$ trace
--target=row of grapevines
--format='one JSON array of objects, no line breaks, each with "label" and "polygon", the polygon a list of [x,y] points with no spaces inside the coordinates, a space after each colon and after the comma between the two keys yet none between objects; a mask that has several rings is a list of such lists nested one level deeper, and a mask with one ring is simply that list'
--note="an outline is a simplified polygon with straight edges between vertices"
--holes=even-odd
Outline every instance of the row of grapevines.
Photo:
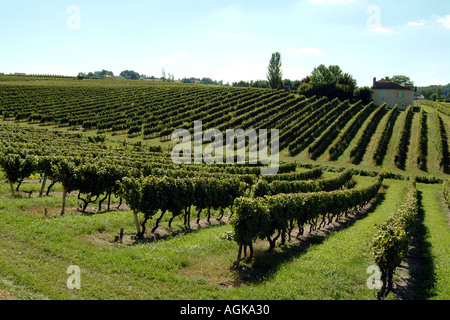
[{"label": "row of grapevines", "polygon": [[337,118],[341,114],[350,106],[349,101],[345,101],[339,104],[339,100],[336,99],[331,102],[332,106],[331,110],[327,114],[323,116],[316,122],[309,127],[289,145],[289,151],[291,155],[295,155],[299,153],[303,150],[322,134],[321,133],[329,127]]},{"label": "row of grapevines", "polygon": [[427,167],[428,144],[428,135],[427,118],[427,114],[422,106],[419,116],[419,122],[418,139],[417,160],[417,164],[420,170],[425,171]]},{"label": "row of grapevines", "polygon": [[361,109],[361,101],[360,101],[348,107],[321,135],[320,137],[311,144],[308,150],[309,156],[314,159],[323,154],[328,147],[332,142],[339,134],[347,124]]},{"label": "row of grapevines", "polygon": [[337,98],[332,101],[328,103],[314,113],[314,116],[311,116],[304,124],[299,132],[299,135],[288,140],[289,141],[288,148],[291,155],[296,155],[310,144],[314,140],[315,136],[322,129],[331,121],[332,121],[337,113],[342,111],[343,106],[345,106],[347,102],[342,103],[341,104]]},{"label": "row of grapevines", "polygon": [[332,161],[336,160],[344,151],[349,145],[364,122],[371,113],[375,110],[375,106],[373,102],[371,102],[356,114],[349,122],[347,127],[340,131],[336,141],[329,149],[329,156]]},{"label": "row of grapevines", "polygon": [[435,111],[433,116],[438,129],[437,139],[438,153],[438,158],[440,170],[441,170],[445,173],[450,173],[450,158],[448,141],[448,137],[445,126],[443,120],[437,111]]},{"label": "row of grapevines", "polygon": [[291,181],[275,180],[269,183],[264,179],[259,180],[253,187],[252,193],[254,197],[262,197],[266,195],[274,195],[282,193],[301,193],[325,191],[330,191],[344,188],[352,179],[354,172],[350,168],[335,177],[324,179],[303,181],[301,180]]},{"label": "row of grapevines", "polygon": [[279,127],[280,131],[280,151],[286,147],[300,134],[305,130],[304,128],[308,127],[308,124],[314,122],[316,118],[321,116],[324,112],[328,112],[330,106],[329,100],[325,97],[319,98],[321,99],[316,99],[313,97],[307,107],[303,111],[300,115],[293,116],[281,122]]},{"label": "row of grapevines", "polygon": [[184,220],[186,225],[189,226],[190,216],[190,206],[196,206],[198,213],[197,224],[199,221],[200,214],[202,210],[208,210],[208,223],[210,216],[210,209],[221,209],[223,214],[223,209],[232,206],[235,199],[243,195],[246,188],[244,184],[237,178],[232,179],[206,178],[199,177],[178,179],[169,177],[157,177],[149,176],[137,178],[129,177],[124,177],[119,184],[122,194],[126,202],[134,212],[135,216],[139,213],[143,214],[144,218],[141,224],[142,229],[138,228],[137,233],[137,237],[141,237],[145,234],[146,222],[159,212],[161,212],[152,231],[153,232],[158,228],[159,223],[166,212],[171,212],[172,216],[169,222],[169,228],[174,217],[185,214]]},{"label": "row of grapevines", "polygon": [[386,108],[386,104],[384,104],[379,107],[375,111],[369,118],[367,126],[365,127],[362,135],[357,142],[355,146],[350,153],[350,159],[353,164],[359,164],[363,158],[369,143],[378,126],[380,121],[386,113],[387,109]]},{"label": "row of grapevines", "polygon": [[261,176],[261,178],[270,183],[270,182],[277,181],[286,181],[307,180],[317,179],[319,178],[323,175],[323,171],[322,168],[318,167],[307,171],[301,172],[282,173],[275,175],[269,175]]},{"label": "row of grapevines", "polygon": [[422,100],[418,103],[420,103],[420,105],[424,105],[429,106],[444,114],[448,116],[450,116],[450,104],[445,102],[443,103],[434,101],[430,101]]},{"label": "row of grapevines", "polygon": [[387,117],[387,121],[383,129],[379,138],[376,143],[375,151],[373,157],[373,159],[376,165],[381,165],[383,161],[387,151],[388,145],[390,141],[395,123],[399,114],[399,110],[396,104],[388,113]]},{"label": "row of grapevines", "polygon": [[[300,98],[291,99],[283,103],[256,116],[257,121],[254,127],[255,130],[262,129],[273,128],[277,129],[281,131],[282,127],[281,123],[292,117],[298,117],[304,114],[303,111],[308,104],[309,99],[301,95]],[[269,146],[271,141],[267,138],[267,136],[265,140],[261,135],[257,135],[252,139],[248,141],[249,145],[253,144],[255,148],[259,147],[263,150],[265,146]],[[249,122],[244,123],[245,128],[249,128],[248,126]]]},{"label": "row of grapevines", "polygon": [[253,252],[252,247],[253,242],[257,239],[267,239],[270,244],[269,251],[275,247],[276,242],[281,235],[284,240],[286,234],[290,234],[294,227],[295,221],[301,229],[306,222],[316,225],[318,219],[322,218],[321,224],[324,224],[327,217],[330,223],[332,219],[351,210],[362,207],[370,202],[377,194],[383,180],[382,176],[378,176],[373,184],[362,188],[328,192],[285,194],[281,194],[273,196],[267,196],[263,198],[253,198],[241,197],[236,199],[234,203],[235,211],[235,215],[231,222],[234,229],[234,239],[239,246],[239,251],[236,263],[239,267],[243,247],[250,247],[250,258]]},{"label": "row of grapevines", "polygon": [[399,168],[404,169],[406,162],[408,152],[408,148],[410,140],[411,130],[413,115],[413,109],[410,105],[405,112],[406,113],[405,118],[401,126],[402,130],[400,139],[398,143],[394,160],[395,165]]},{"label": "row of grapevines", "polygon": [[395,270],[401,263],[404,259],[408,251],[410,238],[416,222],[419,206],[418,192],[416,188],[415,180],[411,182],[406,196],[401,207],[383,223],[377,227],[378,231],[371,243],[371,253],[382,274],[381,278],[382,282],[382,286],[380,292],[378,292],[378,299],[384,299],[392,289],[393,281],[393,274]]},{"label": "row of grapevines", "polygon": [[281,125],[282,121],[287,120],[292,117],[294,118],[304,114],[304,111],[307,107],[309,102],[314,101],[310,98],[306,98],[305,96],[300,96],[296,101],[295,105],[285,106],[279,107],[279,112],[278,112],[272,116],[265,119],[259,123],[257,129],[262,128],[276,128],[281,130],[282,126]]},{"label": "row of grapevines", "polygon": [[[5,92],[2,96],[2,106],[0,111],[5,118],[14,118],[18,120],[49,122],[54,122],[61,125],[80,126],[86,129],[92,129],[96,128],[102,132],[111,131],[122,131],[131,135],[144,134],[147,138],[159,133],[162,138],[175,129],[199,118],[207,118],[211,120],[211,125],[228,126],[230,121],[243,121],[251,118],[257,108],[273,108],[275,100],[288,99],[292,100],[293,96],[284,92],[257,89],[253,90],[242,88],[222,88],[203,86],[155,86],[144,87],[82,87],[23,86],[16,88],[12,86],[4,86]],[[208,120],[205,124],[205,130],[210,125]],[[215,114],[213,118],[211,112]]]},{"label": "row of grapevines", "polygon": [[[261,165],[211,165],[207,166],[189,165],[183,165],[179,166],[172,163],[170,153],[158,152],[148,152],[148,147],[130,146],[107,147],[104,145],[92,143],[88,143],[89,140],[83,139],[81,134],[73,135],[57,132],[53,132],[41,129],[37,130],[29,128],[22,128],[15,126],[1,126],[0,127],[0,138],[2,141],[1,153],[5,154],[12,153],[23,155],[34,155],[38,156],[47,155],[80,157],[88,159],[93,158],[107,160],[112,163],[125,164],[150,171],[154,169],[192,171],[207,173],[251,175],[260,175]],[[288,173],[296,170],[296,165],[291,163],[279,165],[279,173]]]}]

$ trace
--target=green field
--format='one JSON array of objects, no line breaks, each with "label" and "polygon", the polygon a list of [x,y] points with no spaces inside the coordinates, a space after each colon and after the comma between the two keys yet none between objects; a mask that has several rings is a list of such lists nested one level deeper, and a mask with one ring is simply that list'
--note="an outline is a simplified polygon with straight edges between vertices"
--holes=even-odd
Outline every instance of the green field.
[{"label": "green field", "polygon": [[[67,195],[65,215],[61,215],[63,184],[58,180],[48,194],[38,197],[42,185],[41,172],[36,168],[25,178],[13,197],[7,174],[0,169],[0,299],[101,300],[109,299],[226,300],[376,300],[377,290],[368,288],[369,268],[375,264],[370,253],[370,244],[377,231],[376,226],[382,223],[403,204],[409,177],[417,177],[420,207],[406,258],[394,274],[395,291],[387,298],[393,300],[446,300],[450,298],[450,230],[450,210],[443,194],[443,182],[450,178],[446,170],[450,129],[450,117],[432,103],[417,102],[413,111],[404,167],[400,169],[394,161],[404,129],[405,111],[398,112],[390,134],[385,137],[386,152],[381,166],[375,165],[373,157],[380,147],[379,142],[388,119],[388,109],[376,125],[374,133],[365,143],[362,162],[353,164],[350,153],[369,126],[375,107],[353,129],[347,146],[335,162],[329,159],[330,148],[349,127],[363,105],[303,97],[287,92],[257,89],[171,84],[141,81],[109,80],[40,79],[3,76],[0,80],[0,155],[17,154],[20,159],[55,156],[55,163],[66,157],[79,160],[77,170],[86,162],[92,165],[96,174],[101,168],[127,169],[127,175],[149,172],[154,176],[190,179],[195,176],[207,177],[218,182],[232,177],[260,179],[253,167],[243,166],[239,169],[190,165],[180,168],[172,166],[168,152],[174,144],[167,139],[175,128],[191,129],[194,120],[203,120],[204,128],[280,129],[281,161],[290,172],[288,164],[296,162],[295,173],[303,173],[320,166],[323,175],[310,184],[336,177],[345,169],[356,169],[352,184],[343,188],[358,190],[371,184],[380,171],[388,172],[379,193],[367,206],[315,231],[308,231],[309,224],[305,223],[305,233],[282,244],[279,240],[273,252],[268,252],[268,242],[258,239],[254,244],[253,260],[242,262],[239,269],[233,268],[239,245],[229,237],[234,230],[230,222],[231,208],[224,205],[224,217],[220,220],[221,208],[211,208],[212,219],[207,222],[207,207],[201,211],[200,224],[195,223],[200,206],[192,205],[191,222],[187,229],[182,215],[176,216],[169,228],[169,213],[162,216],[159,227],[153,234],[150,230],[162,211],[155,211],[147,223],[147,232],[138,239],[131,204],[124,200],[119,207],[121,193],[111,193],[109,211],[106,200],[99,208],[99,197],[81,212],[79,198],[92,195],[79,184]],[[419,169],[417,160],[422,133],[419,118],[421,107],[426,114],[426,170]],[[327,131],[332,137],[320,155],[312,159],[308,148]],[[67,283],[70,276],[67,271],[70,266],[80,267],[80,289],[69,289]],[[304,137],[309,139],[304,149],[294,156],[289,150],[297,146]],[[89,180],[77,171],[75,178],[84,183]],[[351,106],[355,106],[348,118],[340,115]],[[116,241],[122,227],[124,232],[123,240]],[[142,224],[144,214],[140,211],[139,218]],[[251,196],[247,189],[244,196]]]},{"label": "green field", "polygon": [[[263,243],[256,244],[256,260],[242,271],[230,270],[236,254],[236,244],[229,240],[221,239],[221,235],[232,230],[227,224],[218,224],[185,234],[173,235],[149,242],[135,242],[129,237],[135,232],[131,211],[115,211],[101,214],[83,215],[75,213],[62,217],[45,217],[43,208],[48,208],[50,213],[60,205],[56,196],[39,199],[2,199],[0,243],[2,254],[0,273],[2,293],[18,299],[244,299],[376,299],[376,290],[367,289],[366,282],[369,276],[366,269],[373,264],[368,253],[368,244],[375,233],[375,224],[380,223],[398,207],[404,194],[404,183],[396,180],[387,180],[384,189],[371,207],[359,216],[343,221],[333,228],[308,235],[299,243],[288,244],[271,254],[266,253],[267,245]],[[420,225],[427,232],[422,239],[427,268],[421,267],[414,272],[407,267],[400,269],[402,284],[395,298],[448,299],[448,261],[450,253],[447,245],[449,241],[448,223],[449,210],[444,203],[440,186],[419,184],[425,216]],[[68,277],[66,270],[71,265],[78,265],[81,269],[81,290],[69,290],[66,285]],[[425,288],[419,283],[404,282],[404,277],[416,276],[430,281]],[[126,231],[124,243],[113,242],[121,227]],[[368,178],[358,177],[358,183],[364,183]]]}]

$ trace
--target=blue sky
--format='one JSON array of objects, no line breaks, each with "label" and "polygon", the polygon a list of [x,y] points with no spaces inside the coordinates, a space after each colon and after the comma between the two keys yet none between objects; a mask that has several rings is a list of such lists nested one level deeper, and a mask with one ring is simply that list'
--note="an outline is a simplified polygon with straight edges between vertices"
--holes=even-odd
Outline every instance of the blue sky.
[{"label": "blue sky", "polygon": [[113,71],[116,75],[125,70],[134,70],[142,74],[160,76],[162,69],[178,78],[189,77],[208,77],[226,82],[265,79],[271,53],[278,51],[282,56],[284,78],[303,79],[319,64],[336,65],[354,76],[360,86],[371,85],[373,77],[380,78],[397,74],[409,75],[416,85],[445,84],[450,83],[450,1],[376,0],[288,0],[277,1],[257,0],[235,1],[197,0],[181,1],[175,0],[153,1],[119,0],[103,1],[67,0],[12,1],[0,0],[0,72],[8,73],[21,72],[39,74],[61,74],[68,75],[105,69]]}]

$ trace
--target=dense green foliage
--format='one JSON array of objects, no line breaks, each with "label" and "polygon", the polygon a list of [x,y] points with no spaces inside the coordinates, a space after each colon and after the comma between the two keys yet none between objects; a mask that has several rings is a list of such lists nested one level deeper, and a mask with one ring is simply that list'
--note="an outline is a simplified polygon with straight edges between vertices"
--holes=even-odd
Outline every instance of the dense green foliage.
[{"label": "dense green foliage", "polygon": [[435,95],[438,88],[441,87],[442,91],[442,96],[445,97],[450,93],[450,82],[449,84],[442,86],[437,85],[433,85],[425,87],[419,87],[418,90],[419,93],[425,96],[426,99],[431,99],[431,98],[434,93]]},{"label": "dense green foliage", "polygon": [[330,191],[342,188],[351,181],[353,174],[353,170],[349,169],[335,177],[326,179],[310,180],[303,181],[299,180],[290,181],[286,180],[274,180],[269,184],[265,178],[258,181],[253,187],[253,197],[262,197],[266,195],[273,195],[283,193],[301,193],[325,191]]},{"label": "dense green foliage", "polygon": [[[103,201],[110,198],[113,193],[130,200],[116,182],[125,179],[140,179],[144,177],[153,176],[153,181],[158,177],[164,178],[171,182],[178,181],[172,179],[190,179],[196,181],[208,181],[207,187],[202,189],[197,186],[196,190],[203,190],[202,195],[196,198],[205,200],[202,205],[198,200],[193,204],[202,209],[213,209],[229,207],[236,194],[236,187],[233,183],[241,182],[249,186],[253,185],[260,173],[260,166],[217,165],[205,166],[186,165],[180,166],[173,164],[169,153],[153,152],[141,145],[128,147],[124,146],[108,147],[91,143],[80,135],[62,134],[55,132],[39,129],[22,129],[16,126],[12,131],[10,126],[0,126],[0,136],[3,142],[0,152],[0,166],[10,182],[13,195],[12,183],[19,183],[32,174],[37,173],[52,180],[46,194],[56,182],[61,182],[63,187],[63,201],[61,213],[65,212],[65,195],[73,191],[78,191],[78,199],[83,202],[82,211],[83,213],[89,204],[99,200],[99,211]],[[321,169],[314,169],[301,173],[294,173],[296,166],[293,162],[279,166],[280,178],[316,177],[322,174]],[[230,196],[232,200],[226,200],[223,194],[220,199],[212,198],[218,196],[224,192]],[[166,194],[172,196],[178,194],[173,190]],[[46,185],[44,180],[42,188]]]},{"label": "dense green foliage", "polygon": [[346,108],[338,118],[332,123],[328,127],[309,147],[308,152],[311,158],[314,159],[321,155],[336,138],[343,129],[351,119],[355,117],[356,114],[360,112],[362,107],[360,102]]},{"label": "dense green foliage", "polygon": [[167,211],[172,212],[172,217],[169,223],[177,216],[185,212],[185,224],[188,228],[190,219],[188,207],[195,206],[199,212],[204,209],[212,210],[223,209],[231,206],[236,198],[242,196],[246,188],[244,184],[237,178],[230,179],[208,178],[179,178],[146,176],[139,178],[125,177],[119,182],[121,193],[132,210],[144,213],[144,220],[142,223],[142,232],[136,236],[141,237],[145,234],[145,223],[154,216],[157,212],[161,212],[156,225],[152,231],[154,232],[158,226],[160,220]]},{"label": "dense green foliage", "polygon": [[382,273],[382,277],[383,285],[379,294],[379,298],[385,298],[392,289],[393,282],[392,277],[394,271],[401,263],[407,254],[412,233],[414,229],[419,209],[419,204],[418,193],[415,181],[411,181],[408,192],[401,207],[382,224],[377,227],[378,231],[371,244],[372,250],[372,255],[376,263],[379,267]]},{"label": "dense green foliage", "polygon": [[410,142],[411,128],[413,116],[413,109],[410,105],[406,110],[406,115],[401,127],[402,129],[401,136],[398,143],[394,160],[395,164],[398,168],[404,169],[408,153],[408,149]]},{"label": "dense green foliage", "polygon": [[419,102],[421,106],[422,105],[429,106],[435,109],[445,115],[450,116],[450,103],[448,102],[438,102],[432,101],[422,100]]},{"label": "dense green foliage", "polygon": [[298,89],[298,93],[308,97],[316,95],[319,96],[326,96],[331,100],[335,98],[342,100],[353,100],[356,87],[356,80],[349,74],[342,71],[338,65],[332,65],[328,67],[321,65],[313,69],[310,77],[310,81],[302,83],[302,84]]},{"label": "dense green foliage", "polygon": [[[375,182],[366,187],[356,189],[342,190],[326,192],[281,194],[259,198],[240,198],[236,199],[234,204],[236,216],[232,223],[235,234],[234,239],[241,246],[251,246],[251,242],[258,238],[268,240],[270,244],[269,250],[273,249],[277,240],[281,235],[284,238],[286,234],[290,235],[295,223],[302,229],[304,224],[308,222],[317,227],[318,219],[323,218],[319,226],[326,223],[327,218],[329,224],[333,218],[352,210],[363,207],[371,201],[377,194],[383,180],[383,176],[378,176]],[[257,228],[252,228],[248,226],[257,226]]]},{"label": "dense green foliage", "polygon": [[284,85],[283,86],[282,76],[283,76],[281,68],[282,64],[281,60],[281,56],[279,52],[275,52],[277,53],[273,53],[268,67],[268,71],[267,78],[271,89],[283,89]]},{"label": "dense green foliage", "polygon": [[346,127],[338,131],[338,135],[336,140],[330,148],[329,151],[330,160],[336,160],[344,151],[348,147],[350,143],[354,138],[356,133],[361,127],[364,121],[368,118],[371,113],[375,111],[375,106],[373,102],[371,102],[358,112],[348,123]]},{"label": "dense green foliage", "polygon": [[425,171],[427,167],[428,144],[428,135],[427,114],[422,106],[419,116],[419,126],[418,135],[419,135],[418,139],[417,164],[419,169]]},{"label": "dense green foliage", "polygon": [[[341,102],[340,104],[337,98],[322,107],[326,115],[324,115],[320,118],[311,119],[308,123],[306,127],[303,128],[304,131],[293,141],[290,143],[288,148],[291,156],[295,156],[305,149],[319,137],[323,131],[327,128],[339,117],[341,113],[348,109],[349,105],[348,101]],[[327,112],[326,109],[332,109]]]},{"label": "dense green foliage", "polygon": [[[398,208],[398,201],[404,193],[400,182],[417,173],[416,168],[400,171],[395,166],[393,156],[403,138],[403,125],[389,138],[390,150],[383,166],[393,170],[377,178],[378,169],[368,162],[377,150],[376,141],[384,132],[380,121],[387,112],[385,106],[315,97],[297,96],[284,91],[173,84],[153,84],[143,81],[116,81],[112,79],[50,80],[46,83],[27,78],[27,82],[0,84],[0,111],[5,120],[0,123],[0,176],[11,182],[12,199],[8,184],[2,184],[1,197],[0,250],[5,257],[0,262],[0,287],[9,289],[7,280],[13,279],[19,286],[50,297],[105,298],[206,298],[333,298],[372,298],[375,293],[365,288],[368,245],[375,233],[374,227]],[[261,177],[259,165],[173,165],[166,144],[156,140],[168,140],[173,129],[184,127],[192,132],[192,120],[204,120],[204,130],[211,128],[278,128],[284,149],[279,174]],[[445,244],[447,224],[442,209],[442,191],[448,202],[449,184],[438,185],[448,177],[436,169],[437,158],[417,149],[417,157],[428,161],[428,172],[416,180],[436,185],[418,184],[428,202],[426,217],[439,216],[443,233],[433,232],[433,261],[429,262],[440,290],[446,294]],[[431,105],[421,110],[420,121],[414,121],[411,132],[429,148],[439,141],[436,133],[447,132],[447,117],[441,112],[440,119],[430,113]],[[83,291],[72,293],[65,289],[65,279],[58,279],[68,265],[76,262],[83,266]],[[238,273],[228,267],[235,261],[236,244],[225,240],[223,235],[239,244],[238,262],[243,251],[250,262]],[[368,160],[358,167],[347,163],[351,144]],[[190,219],[195,213],[198,223],[201,213],[215,227],[199,229],[208,224],[201,220],[198,232],[190,232]],[[333,162],[310,160],[309,151],[320,158],[327,150],[341,159]],[[113,240],[120,228],[125,228],[126,243]],[[294,159],[288,159],[289,148],[305,151]],[[295,226],[303,236],[292,241],[290,237]],[[123,200],[128,206],[120,210],[109,207],[110,197],[118,209]],[[154,231],[160,226],[157,234],[145,233],[150,220]],[[383,176],[387,191],[377,196]],[[50,197],[35,197],[36,189],[42,196],[46,187]],[[266,241],[276,254],[265,253]],[[167,233],[162,241],[147,241]],[[102,203],[107,201],[109,210],[102,212]],[[108,115],[123,122],[105,121]],[[431,155],[446,152],[432,148]],[[65,198],[61,208],[61,189]],[[303,240],[310,246],[303,250]],[[230,210],[231,219],[223,214]],[[57,128],[44,129],[46,124]],[[65,217],[58,217],[60,208]],[[365,151],[372,140],[370,152]],[[303,234],[308,226],[311,233]],[[22,196],[26,189],[30,196]]]},{"label": "dense green foliage", "polygon": [[448,139],[447,131],[442,118],[436,110],[433,115],[435,123],[438,129],[437,143],[439,160],[439,165],[441,169],[442,169],[444,173],[450,173],[450,157]]},{"label": "dense green foliage", "polygon": [[370,116],[368,125],[366,126],[362,136],[359,139],[355,147],[351,150],[350,155],[351,162],[358,165],[361,161],[366,151],[368,143],[377,129],[379,122],[386,113],[387,109],[385,103],[375,110],[375,112]]},{"label": "dense green foliage", "polygon": [[384,159],[387,151],[388,145],[391,139],[392,134],[395,123],[399,114],[398,106],[397,105],[388,112],[387,117],[387,122],[382,130],[382,134],[377,142],[377,147],[375,152],[373,156],[373,159],[376,165],[381,166]]},{"label": "dense green foliage", "polygon": [[[76,81],[69,79],[57,79],[46,81],[31,81],[35,78],[23,77],[22,81],[1,81],[0,114],[4,120],[42,125],[53,125],[78,132],[89,131],[91,143],[100,144],[107,134],[146,140],[158,139],[163,142],[171,140],[171,134],[177,129],[187,129],[191,135],[194,131],[193,123],[198,120],[202,121],[202,136],[210,129],[218,129],[224,136],[227,129],[254,129],[258,133],[260,129],[279,129],[279,151],[288,150],[290,156],[316,160],[325,153],[324,159],[335,161],[345,152],[346,158],[339,159],[339,162],[349,161],[355,164],[360,163],[386,109],[381,107],[377,109],[372,103],[367,104],[362,100],[353,102],[319,96],[300,96],[281,90],[198,85],[150,81],[131,81],[116,79],[86,79],[82,81]],[[376,165],[383,161],[385,148],[393,137],[388,135],[379,146],[370,153],[376,156]],[[316,78],[325,81],[334,78],[325,74]],[[250,141],[258,145],[267,141],[258,136],[258,141]],[[161,151],[165,144],[154,146],[154,151]],[[363,132],[358,141],[353,141],[358,132]],[[352,149],[348,155],[347,149],[351,144]],[[433,163],[432,170],[436,171]]]}]

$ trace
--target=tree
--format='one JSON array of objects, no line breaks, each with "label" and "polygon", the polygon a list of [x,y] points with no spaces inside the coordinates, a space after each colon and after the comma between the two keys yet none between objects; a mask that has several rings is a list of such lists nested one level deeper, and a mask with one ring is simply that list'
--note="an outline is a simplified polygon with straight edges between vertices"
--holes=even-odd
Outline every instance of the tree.
[{"label": "tree", "polygon": [[86,77],[85,73],[79,72],[77,76],[78,79],[81,80],[85,78]]},{"label": "tree", "polygon": [[104,69],[101,71],[96,71],[94,72],[94,76],[99,77],[106,77],[108,76],[113,77],[114,75],[112,71],[108,71]]},{"label": "tree", "polygon": [[9,182],[12,194],[12,196],[15,196],[13,184],[17,182],[19,183],[15,191],[19,191],[19,187],[23,180],[31,175],[35,169],[37,161],[34,156],[29,155],[25,155],[15,154],[9,153],[11,154],[2,155],[0,158],[0,166],[4,172],[6,177]]},{"label": "tree", "polygon": [[338,98],[341,100],[354,99],[354,92],[356,88],[356,80],[349,74],[342,71],[340,67],[336,65],[332,65],[328,67],[322,64],[314,69],[310,77],[308,77],[302,80],[302,85],[298,88],[298,93],[307,96],[311,96],[315,95],[320,96],[325,96],[331,99]]},{"label": "tree", "polygon": [[343,73],[339,66],[335,65],[331,65],[328,67],[322,64],[314,69],[311,76],[311,82],[317,84],[326,85],[330,85],[337,84],[339,79],[339,77],[341,77]]},{"label": "tree", "polygon": [[291,81],[293,80],[288,79],[284,79],[286,80],[283,80],[284,88],[286,90],[293,90],[297,91],[298,87],[301,85],[301,81],[297,80]]},{"label": "tree", "polygon": [[440,85],[436,90],[436,101],[441,101],[442,95],[442,88]]},{"label": "tree", "polygon": [[399,85],[403,86],[407,88],[413,89],[414,87],[414,83],[410,78],[409,76],[401,75],[395,75],[391,78],[389,77],[385,77],[386,80],[391,81]]},{"label": "tree", "polygon": [[359,101],[360,99],[364,105],[365,105],[369,104],[372,100],[372,90],[371,88],[366,86],[366,87],[357,88],[354,92],[355,100]]},{"label": "tree", "polygon": [[282,72],[281,67],[282,65],[281,60],[281,56],[279,52],[275,52],[277,53],[273,53],[268,67],[268,72],[267,77],[271,89],[281,89],[284,87],[282,79]]},{"label": "tree", "polygon": [[340,100],[352,99],[354,95],[354,92],[356,88],[356,82],[350,74],[346,73],[342,73],[338,76],[336,85],[336,95]]},{"label": "tree", "polygon": [[52,163],[52,170],[55,174],[55,178],[61,182],[63,187],[61,215],[65,214],[66,199],[67,193],[73,191],[77,185],[77,179],[76,175],[77,167],[75,162],[69,159],[64,158],[57,161],[54,162],[56,163]]},{"label": "tree", "polygon": [[434,93],[435,92],[431,89],[422,89],[421,92],[424,97],[425,98],[430,100],[431,98]]},{"label": "tree", "polygon": [[140,74],[134,71],[126,70],[120,73],[120,76],[125,78],[128,79],[135,80],[139,80],[140,78]]}]

